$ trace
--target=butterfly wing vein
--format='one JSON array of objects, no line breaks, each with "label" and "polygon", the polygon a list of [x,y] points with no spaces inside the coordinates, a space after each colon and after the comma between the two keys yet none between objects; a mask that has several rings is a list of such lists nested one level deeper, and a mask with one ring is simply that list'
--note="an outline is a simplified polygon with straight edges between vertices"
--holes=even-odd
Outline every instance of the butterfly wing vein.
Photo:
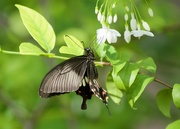
[{"label": "butterfly wing vein", "polygon": [[44,98],[51,96],[52,93],[58,94],[70,92],[76,91],[80,86],[80,84],[83,78],[87,68],[87,65],[88,61],[85,56],[77,56],[79,57],[72,58],[68,60],[67,60],[53,68],[49,73],[47,73],[41,84],[39,91],[39,95]]}]

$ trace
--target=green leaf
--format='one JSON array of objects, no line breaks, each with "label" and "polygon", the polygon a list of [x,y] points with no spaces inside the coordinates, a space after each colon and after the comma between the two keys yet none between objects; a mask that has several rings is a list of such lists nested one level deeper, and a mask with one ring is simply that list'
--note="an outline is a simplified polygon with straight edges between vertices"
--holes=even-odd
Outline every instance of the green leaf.
[{"label": "green leaf", "polygon": [[125,90],[131,86],[134,82],[138,73],[139,69],[137,64],[126,62],[121,61],[119,62],[114,65],[113,64],[113,69],[112,76],[116,86],[121,90]]},{"label": "green leaf", "polygon": [[125,66],[126,62],[122,61],[119,61],[119,62],[113,65],[113,70],[112,74],[113,80],[117,88],[121,90],[126,90],[126,88],[123,82],[123,81],[118,73],[119,73],[124,66]]},{"label": "green leaf", "polygon": [[162,90],[157,94],[156,99],[159,110],[167,117],[171,117],[170,114],[170,106],[172,98],[172,90],[170,89],[164,89]]},{"label": "green leaf", "polygon": [[106,60],[107,58],[108,62],[109,60],[112,65],[117,63],[118,61],[119,63],[118,54],[116,50],[112,45],[106,44],[104,49],[106,50]]},{"label": "green leaf", "polygon": [[146,87],[150,82],[154,80],[154,77],[151,77],[147,75],[142,74],[138,74],[135,80],[135,81],[132,85],[127,91],[126,94],[127,94],[127,98],[131,107],[134,108],[134,105],[135,103],[138,99]]},{"label": "green leaf", "polygon": [[33,43],[23,42],[25,43],[21,43],[19,47],[19,50],[21,54],[33,55],[37,55],[44,54],[44,52],[39,48],[35,45],[31,44]]},{"label": "green leaf", "polygon": [[180,84],[176,84],[173,86],[172,95],[173,101],[175,105],[179,110],[180,108]]},{"label": "green leaf", "polygon": [[95,47],[96,48],[96,52],[100,58],[101,62],[106,55],[106,51],[105,48],[106,44],[104,43],[102,44],[99,45],[99,44],[93,47]]},{"label": "green leaf", "polygon": [[156,71],[156,65],[153,60],[153,59],[149,57],[149,58],[142,60],[138,62],[141,66],[142,67],[151,72],[151,73],[155,73]]},{"label": "green leaf", "polygon": [[70,35],[65,35],[64,38],[65,43],[66,41],[67,46],[62,46],[59,50],[60,53],[68,54],[77,55],[75,56],[82,55],[84,54],[84,48],[82,42],[81,42],[76,38]]},{"label": "green leaf", "polygon": [[34,39],[38,42],[41,47],[49,53],[54,48],[55,44],[55,35],[54,31],[52,27],[42,15],[35,11],[27,7],[20,5],[16,5],[18,4],[14,5],[19,9],[21,18],[22,18],[23,23],[28,31]]},{"label": "green leaf", "polygon": [[106,80],[106,85],[107,91],[113,101],[117,104],[119,104],[123,95],[123,92],[116,87],[114,83],[112,78],[111,73],[109,73]]},{"label": "green leaf", "polygon": [[129,88],[134,82],[139,70],[139,69],[138,65],[134,63],[128,63],[130,62],[126,63],[125,67],[123,67],[123,68],[119,73],[120,76],[123,81],[123,82],[125,86],[125,87]]},{"label": "green leaf", "polygon": [[180,129],[180,120],[178,120],[170,124],[165,128],[167,129]]}]

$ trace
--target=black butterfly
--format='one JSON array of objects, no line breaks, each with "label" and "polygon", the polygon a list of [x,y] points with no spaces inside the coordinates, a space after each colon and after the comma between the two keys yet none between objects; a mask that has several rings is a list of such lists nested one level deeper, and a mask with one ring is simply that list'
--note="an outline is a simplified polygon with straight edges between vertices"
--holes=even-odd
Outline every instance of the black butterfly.
[{"label": "black butterfly", "polygon": [[108,94],[99,84],[97,80],[98,78],[98,73],[94,63],[94,55],[90,48],[86,48],[85,50],[85,54],[81,56],[79,56],[73,57],[63,62],[55,67],[49,72],[46,75],[43,80],[39,89],[39,95],[44,98],[47,98],[56,95],[72,92],[76,91],[76,94],[82,96],[83,100],[81,107],[84,111],[87,107],[86,102],[87,99],[91,99],[92,95],[94,94],[105,103],[105,104],[108,110],[107,103],[108,105]]}]

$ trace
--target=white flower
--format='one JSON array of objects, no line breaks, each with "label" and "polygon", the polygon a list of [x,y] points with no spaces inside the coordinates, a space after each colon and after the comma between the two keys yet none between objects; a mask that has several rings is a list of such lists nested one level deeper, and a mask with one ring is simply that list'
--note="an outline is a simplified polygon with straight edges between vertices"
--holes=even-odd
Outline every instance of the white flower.
[{"label": "white flower", "polygon": [[146,35],[151,37],[155,36],[154,35],[152,32],[143,30],[140,29],[140,25],[137,25],[137,30],[133,30],[131,31],[131,35],[135,36],[133,37],[138,37],[139,38],[144,35]]},{"label": "white flower", "polygon": [[103,25],[102,28],[98,29],[97,32],[97,40],[98,44],[104,43],[107,39],[108,43],[113,43],[117,42],[117,37],[120,37],[121,35],[119,32],[114,29],[111,29],[105,25]]},{"label": "white flower", "polygon": [[130,24],[132,30],[136,30],[137,27],[137,23],[135,17],[134,18],[134,13],[131,13],[131,17]]},{"label": "white flower", "polygon": [[131,33],[128,28],[128,25],[125,25],[125,27],[124,38],[127,43],[129,43],[131,39]]},{"label": "white flower", "polygon": [[144,28],[148,31],[150,31],[150,27],[147,22],[146,22],[142,20],[142,24]]}]

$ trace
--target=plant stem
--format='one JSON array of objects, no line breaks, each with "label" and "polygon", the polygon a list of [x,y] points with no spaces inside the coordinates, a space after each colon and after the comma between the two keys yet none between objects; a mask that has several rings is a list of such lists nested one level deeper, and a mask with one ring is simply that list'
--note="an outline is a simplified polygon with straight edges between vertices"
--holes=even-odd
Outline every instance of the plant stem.
[{"label": "plant stem", "polygon": [[156,78],[155,77],[154,81],[163,85],[171,89],[172,89],[174,88],[170,85]]},{"label": "plant stem", "polygon": [[108,62],[99,62],[95,61],[97,62],[93,62],[98,65],[108,66],[112,66],[112,64]]},{"label": "plant stem", "polygon": [[64,60],[69,59],[68,57],[58,56],[54,55],[56,54],[50,53],[33,53],[35,54],[31,53],[27,54],[29,53],[23,53],[12,51],[2,50],[0,47],[0,52],[4,53],[5,54],[21,55],[24,55],[28,56],[26,55],[33,56],[44,56],[50,58],[56,58]]},{"label": "plant stem", "polygon": [[[156,78],[155,77],[154,81],[167,87],[171,89],[172,89],[174,88],[170,85]],[[108,62],[96,62],[94,63],[99,64],[105,66],[112,66],[112,64]],[[140,71],[139,73],[141,74]]]}]

